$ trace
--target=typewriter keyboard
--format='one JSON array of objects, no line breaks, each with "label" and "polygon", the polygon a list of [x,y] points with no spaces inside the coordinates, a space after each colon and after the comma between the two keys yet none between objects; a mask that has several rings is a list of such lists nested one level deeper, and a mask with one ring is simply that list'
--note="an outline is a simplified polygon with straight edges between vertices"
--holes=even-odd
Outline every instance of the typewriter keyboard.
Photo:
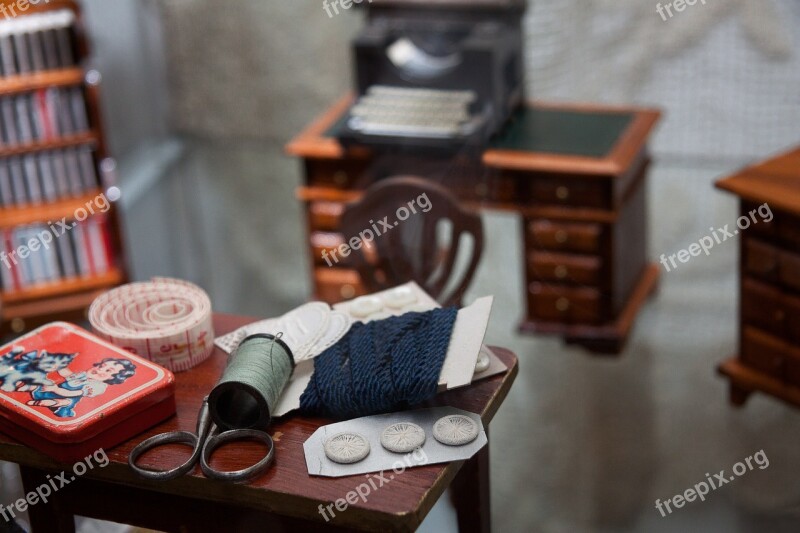
[{"label": "typewriter keyboard", "polygon": [[478,99],[473,91],[458,91],[378,86],[371,86],[365,96],[360,98],[350,111],[349,127],[364,134],[429,138],[451,138],[469,133],[470,122],[473,118],[470,112],[470,106]]}]

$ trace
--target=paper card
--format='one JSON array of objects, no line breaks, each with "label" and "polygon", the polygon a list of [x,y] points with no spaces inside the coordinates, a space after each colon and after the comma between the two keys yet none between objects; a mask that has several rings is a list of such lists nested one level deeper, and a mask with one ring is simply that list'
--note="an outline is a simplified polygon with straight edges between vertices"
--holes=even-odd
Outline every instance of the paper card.
[{"label": "paper card", "polygon": [[[459,310],[439,380],[439,392],[468,385],[473,381],[490,377],[506,371],[506,367],[490,350],[490,368],[476,375],[474,370],[487,328],[493,301],[493,296],[480,298],[470,305]],[[441,306],[413,281],[398,287],[375,293],[367,297],[377,299],[380,307],[369,316],[354,316],[351,311],[359,300],[364,301],[363,297],[333,305],[333,312],[348,317],[346,328],[338,334],[340,339],[349,328],[351,320],[365,321],[399,315],[409,311],[427,311]],[[290,381],[272,412],[272,416],[279,417],[299,407],[300,398],[313,373],[313,360],[301,365],[299,359]],[[264,320],[248,325],[215,340],[215,344],[229,353],[247,335],[258,333],[278,333],[280,318]],[[415,297],[406,305],[398,308],[385,304],[392,301],[390,292],[411,290]],[[317,306],[326,305],[315,302]]]},{"label": "paper card", "polygon": [[[363,417],[320,427],[306,440],[303,446],[309,475],[329,477],[342,477],[382,471],[395,471],[385,477],[390,480],[399,475],[408,468],[468,459],[485,446],[488,441],[479,415],[451,407],[437,407],[433,408]],[[366,458],[359,462],[351,464],[339,464],[327,458],[324,449],[324,443],[330,437],[343,432],[357,433],[367,439],[370,445],[370,451]],[[441,417],[457,414],[469,417],[478,424],[479,433],[476,439],[469,443],[461,446],[448,446],[437,441],[433,435],[433,426]],[[398,422],[410,422],[419,426],[425,431],[426,439],[423,445],[414,451],[406,453],[396,453],[386,450],[380,443],[381,435],[385,428]]]},{"label": "paper card", "polygon": [[[439,392],[467,385],[472,382],[475,367],[488,323],[493,297],[485,297],[477,300],[473,304],[458,311],[453,332],[439,380]],[[310,372],[306,372],[306,366],[302,369],[296,368],[272,415],[277,418],[299,407],[301,395],[309,381],[313,372],[313,363]],[[484,379],[506,370],[505,365],[492,353],[489,358],[493,361],[488,370],[474,377],[477,379]]]},{"label": "paper card", "polygon": [[313,359],[297,363],[291,377],[289,382],[280,396],[276,405],[271,414],[274,417],[279,417],[299,408],[301,395],[305,390],[310,380],[314,370],[314,364]]},{"label": "paper card", "polygon": [[352,321],[346,313],[332,310],[327,304],[320,302],[310,302],[292,310],[281,317],[263,320],[244,326],[215,340],[215,345],[227,353],[231,353],[245,337],[255,334],[282,334],[282,339],[290,348],[296,362],[315,357],[342,338],[350,328]]},{"label": "paper card", "polygon": [[[459,310],[447,355],[440,375],[439,386],[440,391],[456,388],[470,384],[473,379],[474,369],[487,327],[493,301],[493,297],[484,297],[477,300],[471,305]],[[350,313],[353,319],[365,322],[390,316],[397,316],[410,311],[426,311],[442,307],[416,283],[412,281],[394,288],[333,305],[334,309]],[[401,307],[391,305],[397,292],[406,295],[410,292],[412,296],[406,299],[407,303]],[[480,377],[494,376],[487,370]],[[364,309],[372,309],[371,313],[365,315]]]},{"label": "paper card", "polygon": [[472,382],[478,357],[486,331],[493,301],[493,297],[484,297],[478,299],[471,305],[460,310],[455,323],[447,355],[440,376],[439,385],[447,388],[448,390],[468,385]]}]

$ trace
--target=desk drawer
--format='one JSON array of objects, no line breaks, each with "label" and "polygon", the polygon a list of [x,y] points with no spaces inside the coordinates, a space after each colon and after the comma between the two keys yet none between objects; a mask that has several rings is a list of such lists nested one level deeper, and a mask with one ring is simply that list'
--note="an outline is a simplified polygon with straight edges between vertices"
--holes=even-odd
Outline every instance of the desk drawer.
[{"label": "desk drawer", "polygon": [[800,349],[795,345],[784,344],[785,348],[784,352],[785,356],[784,367],[784,376],[786,381],[791,385],[796,386],[800,386]]},{"label": "desk drawer", "polygon": [[540,220],[529,220],[527,233],[530,245],[536,247],[549,250],[593,254],[601,253],[602,248],[603,228],[600,224],[578,223],[557,223],[539,219]]},{"label": "desk drawer", "polygon": [[744,260],[743,264],[745,273],[764,280],[772,282],[777,282],[778,277],[779,255],[779,250],[775,247],[765,243],[756,239],[749,238],[744,241]]},{"label": "desk drawer", "polygon": [[308,203],[308,210],[310,229],[312,231],[337,231],[339,227],[339,221],[345,207],[344,203],[318,201]]},{"label": "desk drawer", "polygon": [[[774,226],[775,220],[778,220],[778,232],[780,239],[785,246],[794,250],[800,249],[800,219],[782,212],[776,214],[776,219],[769,224]],[[760,222],[757,226],[762,224]]]},{"label": "desk drawer", "polygon": [[582,179],[570,177],[537,177],[531,179],[529,191],[533,203],[540,204],[608,209],[612,209],[610,180],[598,178],[594,179]]},{"label": "desk drawer", "polygon": [[554,322],[594,324],[600,321],[602,316],[602,296],[598,290],[587,288],[574,288],[563,285],[554,285],[532,282],[529,286],[529,293],[528,305],[531,319]]},{"label": "desk drawer", "polygon": [[364,181],[363,177],[369,162],[356,160],[335,160],[321,159],[319,160],[306,160],[306,184],[310,186],[318,186],[342,189],[348,189],[357,187],[357,184]]},{"label": "desk drawer", "polygon": [[773,283],[779,283],[788,288],[800,292],[800,255],[789,251],[781,250],[776,247],[756,239],[749,238],[744,241],[744,270],[746,274]]},{"label": "desk drawer", "polygon": [[792,344],[800,345],[800,299],[794,296],[784,295],[783,298],[783,306],[785,314],[785,338],[789,340]]},{"label": "desk drawer", "polygon": [[779,280],[784,286],[796,291],[800,291],[800,255],[787,251],[781,251],[779,257],[780,266],[779,269]]},{"label": "desk drawer", "polygon": [[756,204],[748,202],[742,202],[741,207],[742,211],[741,215],[749,218],[751,212],[755,211],[754,215],[758,221],[758,223],[751,223],[748,229],[746,230],[748,235],[757,235],[769,239],[777,237],[779,233],[778,225],[776,219],[774,218],[769,222],[765,222],[758,211],[760,204]]},{"label": "desk drawer", "polygon": [[751,279],[745,279],[743,282],[741,302],[741,309],[743,321],[747,324],[752,325],[779,336],[783,336],[786,320],[786,312],[784,308],[781,293],[774,288]]},{"label": "desk drawer", "polygon": [[310,236],[311,251],[314,264],[328,266],[349,266],[349,257],[342,257],[337,248],[346,242],[340,233],[328,232],[312,232]]},{"label": "desk drawer", "polygon": [[314,269],[315,294],[315,298],[330,304],[336,303],[356,297],[365,294],[366,290],[361,281],[357,271],[353,270],[337,268],[319,267]]},{"label": "desk drawer", "polygon": [[592,256],[579,256],[566,254],[537,251],[531,251],[528,256],[528,267],[530,276],[533,280],[596,286],[601,283],[601,268],[602,262],[600,258]]},{"label": "desk drawer", "polygon": [[747,327],[743,330],[741,360],[748,366],[777,378],[783,379],[786,368],[786,349],[789,347],[778,339],[753,328]]}]

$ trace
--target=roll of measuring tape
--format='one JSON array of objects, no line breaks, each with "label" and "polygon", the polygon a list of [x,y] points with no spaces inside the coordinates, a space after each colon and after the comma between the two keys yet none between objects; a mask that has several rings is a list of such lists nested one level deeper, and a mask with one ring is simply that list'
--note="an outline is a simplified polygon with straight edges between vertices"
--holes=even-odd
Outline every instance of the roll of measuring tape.
[{"label": "roll of measuring tape", "polygon": [[214,338],[211,303],[208,294],[198,286],[185,281],[168,278],[154,278],[150,281],[130,283],[107,292],[96,298],[89,309],[89,320],[96,334],[117,346],[148,359],[175,372],[185,371],[207,359],[214,350]]}]

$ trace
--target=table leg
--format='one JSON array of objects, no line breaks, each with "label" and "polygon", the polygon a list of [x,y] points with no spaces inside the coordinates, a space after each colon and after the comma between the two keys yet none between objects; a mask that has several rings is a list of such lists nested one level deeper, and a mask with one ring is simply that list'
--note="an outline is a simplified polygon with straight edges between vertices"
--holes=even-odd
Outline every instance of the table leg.
[{"label": "table leg", "polygon": [[[28,512],[33,533],[45,532],[68,533],[74,533],[75,529],[74,516],[60,509],[58,504],[57,495],[53,493],[48,502],[39,501],[34,505],[28,507]],[[49,485],[46,473],[36,469],[20,466],[20,471],[25,493],[35,492],[37,488]]]},{"label": "table leg", "polygon": [[[459,532],[464,533],[489,533],[491,529],[490,498],[489,442],[479,452],[464,464],[451,485],[452,497],[456,509]],[[486,431],[488,437],[488,427]]]}]

